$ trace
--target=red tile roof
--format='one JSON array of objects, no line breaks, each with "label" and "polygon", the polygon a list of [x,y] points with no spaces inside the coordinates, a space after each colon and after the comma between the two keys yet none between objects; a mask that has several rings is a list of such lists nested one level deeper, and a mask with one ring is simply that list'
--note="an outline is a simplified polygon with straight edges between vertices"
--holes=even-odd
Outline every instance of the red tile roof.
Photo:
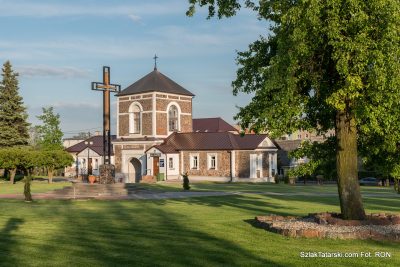
[{"label": "red tile roof", "polygon": [[196,132],[226,132],[231,131],[238,132],[236,128],[235,128],[224,120],[222,118],[218,117],[219,118],[209,118],[193,119],[193,131]]},{"label": "red tile roof", "polygon": [[[268,137],[267,135],[263,134],[259,135],[251,134],[242,136],[228,132],[193,132],[191,133],[173,133],[167,138],[163,144],[151,147],[159,149],[162,153],[176,153],[182,150],[252,150],[257,149],[264,139]],[[276,148],[275,146],[268,148]]]},{"label": "red tile roof", "polygon": [[[92,150],[101,156],[103,156],[103,146],[104,148],[103,141],[103,136],[94,136],[85,140],[66,149],[67,152],[74,153],[79,153],[86,149],[86,148],[89,146],[85,144],[85,142],[89,141],[93,142],[93,144],[88,147]],[[116,137],[114,134],[112,137],[111,135],[111,140],[113,141]],[[111,149],[112,153],[111,153],[113,156],[113,149],[111,145]]]}]

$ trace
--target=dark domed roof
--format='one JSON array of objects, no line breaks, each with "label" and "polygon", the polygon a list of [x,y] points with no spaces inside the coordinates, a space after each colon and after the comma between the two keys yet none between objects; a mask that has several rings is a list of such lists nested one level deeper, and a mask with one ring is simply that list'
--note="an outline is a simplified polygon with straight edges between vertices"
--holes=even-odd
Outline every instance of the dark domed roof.
[{"label": "dark domed roof", "polygon": [[148,92],[161,92],[181,95],[194,96],[191,92],[187,90],[169,78],[156,69],[145,76],[129,86],[116,95],[120,96],[136,94]]}]

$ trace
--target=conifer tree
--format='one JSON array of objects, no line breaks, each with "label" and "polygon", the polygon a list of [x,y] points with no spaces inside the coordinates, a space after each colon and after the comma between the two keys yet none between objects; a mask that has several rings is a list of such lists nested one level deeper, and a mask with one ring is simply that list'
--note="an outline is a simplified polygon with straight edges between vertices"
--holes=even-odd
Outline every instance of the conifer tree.
[{"label": "conifer tree", "polygon": [[2,80],[0,84],[0,147],[10,147],[14,146],[27,145],[29,137],[28,130],[29,123],[27,121],[27,117],[26,109],[23,104],[23,100],[19,93],[18,78],[17,80],[18,74],[12,70],[12,64],[8,61],[4,63],[2,70]]}]

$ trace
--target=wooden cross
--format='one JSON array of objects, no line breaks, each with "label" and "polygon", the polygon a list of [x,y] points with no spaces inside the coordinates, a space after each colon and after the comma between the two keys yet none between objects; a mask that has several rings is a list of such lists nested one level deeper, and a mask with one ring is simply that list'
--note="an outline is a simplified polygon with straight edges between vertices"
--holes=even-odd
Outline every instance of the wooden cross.
[{"label": "wooden cross", "polygon": [[111,164],[111,144],[110,113],[110,92],[121,92],[121,86],[116,84],[110,84],[110,67],[106,66],[103,66],[103,83],[96,82],[92,82],[92,90],[103,91],[103,152],[104,152],[103,156],[104,160],[103,163],[107,165]]}]

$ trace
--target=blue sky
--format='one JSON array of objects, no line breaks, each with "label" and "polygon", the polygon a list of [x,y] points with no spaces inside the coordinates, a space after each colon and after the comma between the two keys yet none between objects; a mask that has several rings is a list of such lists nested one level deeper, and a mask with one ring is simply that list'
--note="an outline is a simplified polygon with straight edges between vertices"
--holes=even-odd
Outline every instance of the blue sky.
[{"label": "blue sky", "polygon": [[[242,94],[236,97],[232,96],[231,82],[235,77],[237,67],[235,63],[236,51],[246,50],[249,43],[266,34],[268,27],[265,21],[257,21],[255,13],[247,10],[240,12],[236,17],[222,20],[213,19],[206,20],[206,9],[199,9],[195,16],[191,18],[184,16],[188,6],[187,0],[152,0],[142,1],[82,0],[56,1],[0,0],[0,62],[10,60],[14,67],[20,74],[20,92],[28,109],[30,123],[39,124],[35,116],[40,114],[42,106],[53,106],[61,117],[61,125],[66,137],[81,131],[102,129],[102,97],[100,92],[90,91],[90,82],[101,81],[102,65],[111,66],[111,82],[120,84],[124,88],[153,70],[153,57],[156,52],[159,57],[157,69],[195,94],[193,109],[194,117],[221,117],[232,123],[237,110],[236,105],[242,106],[249,102],[251,97]],[[113,124],[115,124],[116,97],[112,97]]]}]

